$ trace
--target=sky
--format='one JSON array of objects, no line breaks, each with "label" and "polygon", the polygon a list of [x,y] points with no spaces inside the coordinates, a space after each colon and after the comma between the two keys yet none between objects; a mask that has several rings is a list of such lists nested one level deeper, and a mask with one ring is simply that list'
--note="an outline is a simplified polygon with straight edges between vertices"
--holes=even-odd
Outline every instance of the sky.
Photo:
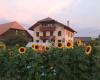
[{"label": "sky", "polygon": [[44,19],[42,18],[50,17],[62,23],[67,25],[67,20],[71,21],[70,22],[70,27],[76,30],[77,32],[78,33],[74,36],[86,36],[97,37],[100,33],[100,0],[0,0],[0,21],[1,25],[3,23],[9,22],[16,21],[28,27],[29,27],[35,23],[39,20]]}]

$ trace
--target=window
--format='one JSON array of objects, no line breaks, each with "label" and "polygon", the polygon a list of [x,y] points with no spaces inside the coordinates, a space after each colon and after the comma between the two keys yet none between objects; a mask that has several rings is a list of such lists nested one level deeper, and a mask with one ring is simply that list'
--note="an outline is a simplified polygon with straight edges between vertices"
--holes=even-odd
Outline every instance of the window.
[{"label": "window", "polygon": [[44,23],[43,22],[42,26],[45,27],[48,25]]},{"label": "window", "polygon": [[37,43],[39,43],[39,40],[36,40]]},{"label": "window", "polygon": [[51,40],[51,42],[55,42],[55,40]]},{"label": "window", "polygon": [[18,30],[16,30],[16,35],[18,35]]},{"label": "window", "polygon": [[32,40],[34,43],[34,36]]},{"label": "window", "polygon": [[36,36],[39,36],[39,32],[36,32]]},{"label": "window", "polygon": [[61,36],[61,31],[58,31],[58,36]]},{"label": "window", "polygon": [[71,33],[71,39],[73,37],[73,33]]},{"label": "window", "polygon": [[25,35],[27,34],[23,31],[22,34]]},{"label": "window", "polygon": [[48,27],[52,27],[54,25],[52,24],[48,24]]},{"label": "window", "polygon": [[43,32],[43,36],[46,36],[46,32]]},{"label": "window", "polygon": [[58,42],[61,42],[61,40],[58,40]]},{"label": "window", "polygon": [[70,37],[70,32],[68,32],[68,37]]},{"label": "window", "polygon": [[53,32],[54,31],[50,32],[50,36],[53,36]]},{"label": "window", "polygon": [[44,38],[43,43],[46,43],[46,40]]},{"label": "window", "polygon": [[50,24],[47,24],[48,27],[50,27]]}]

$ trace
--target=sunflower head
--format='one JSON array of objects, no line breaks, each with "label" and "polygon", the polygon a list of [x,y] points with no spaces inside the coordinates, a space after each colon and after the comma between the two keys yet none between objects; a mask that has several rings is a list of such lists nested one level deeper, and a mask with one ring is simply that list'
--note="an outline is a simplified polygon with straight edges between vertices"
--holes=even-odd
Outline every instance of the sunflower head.
[{"label": "sunflower head", "polygon": [[66,48],[70,49],[71,47],[72,49],[73,45],[71,41],[68,41],[66,44]]},{"label": "sunflower head", "polygon": [[0,49],[6,48],[5,47],[5,45],[0,45]]},{"label": "sunflower head", "polygon": [[18,50],[20,54],[24,54],[26,52],[26,48],[24,47],[20,47]]},{"label": "sunflower head", "polygon": [[58,43],[57,46],[59,48],[63,48],[63,44],[62,43]]},{"label": "sunflower head", "polygon": [[39,50],[39,45],[35,44],[37,45],[34,45],[34,50],[37,51]]},{"label": "sunflower head", "polygon": [[76,43],[79,48],[82,44],[82,41],[79,39],[78,40],[77,38]]},{"label": "sunflower head", "polygon": [[86,55],[87,55],[91,54],[92,50],[92,46],[90,45],[86,46],[85,47],[85,51]]},{"label": "sunflower head", "polygon": [[36,44],[32,44],[32,49],[34,49],[35,45]]},{"label": "sunflower head", "polygon": [[45,46],[45,51],[48,51],[49,49],[49,47],[47,46]]}]

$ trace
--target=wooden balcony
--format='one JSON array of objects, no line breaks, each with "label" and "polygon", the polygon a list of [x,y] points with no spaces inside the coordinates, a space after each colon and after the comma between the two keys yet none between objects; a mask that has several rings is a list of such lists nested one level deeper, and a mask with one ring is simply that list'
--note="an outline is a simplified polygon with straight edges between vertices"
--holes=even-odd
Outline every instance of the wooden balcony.
[{"label": "wooden balcony", "polygon": [[55,36],[40,36],[40,39],[42,40],[46,39],[44,40],[54,40],[55,38]]},{"label": "wooden balcony", "polygon": [[41,26],[40,29],[40,31],[44,32],[49,31],[55,31],[55,26],[50,27],[46,26],[48,27],[44,26],[46,27]]}]

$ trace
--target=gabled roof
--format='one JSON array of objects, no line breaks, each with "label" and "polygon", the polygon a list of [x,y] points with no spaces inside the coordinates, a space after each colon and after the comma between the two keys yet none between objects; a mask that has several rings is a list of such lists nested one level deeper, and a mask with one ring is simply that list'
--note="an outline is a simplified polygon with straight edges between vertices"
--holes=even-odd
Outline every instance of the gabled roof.
[{"label": "gabled roof", "polygon": [[49,17],[46,18],[39,21],[37,22],[44,22],[55,21],[55,20]]},{"label": "gabled roof", "polygon": [[40,24],[44,22],[52,22],[57,23],[63,26],[67,29],[73,32],[77,32],[71,28],[70,27],[59,22],[49,17],[44,19],[43,19],[34,24],[33,26],[29,28],[29,30],[33,30],[33,28],[34,28]]},{"label": "gabled roof", "polygon": [[26,31],[22,26],[15,21],[13,22],[2,24],[0,26],[0,35],[1,35],[10,29],[25,30]]}]

